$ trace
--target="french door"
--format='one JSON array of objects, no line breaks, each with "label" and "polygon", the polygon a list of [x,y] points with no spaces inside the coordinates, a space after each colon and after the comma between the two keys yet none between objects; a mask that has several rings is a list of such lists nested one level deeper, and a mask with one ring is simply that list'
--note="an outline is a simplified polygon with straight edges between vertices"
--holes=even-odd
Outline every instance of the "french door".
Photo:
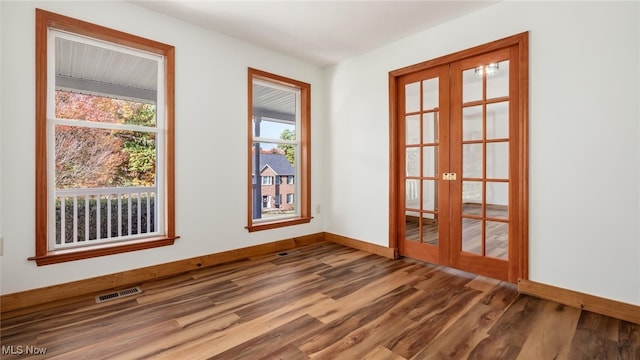
[{"label": "french door", "polygon": [[392,96],[394,103],[392,114],[392,194],[391,245],[397,247],[400,255],[513,282],[527,277],[526,264],[527,169],[526,158],[526,33],[446,57],[391,73]]}]

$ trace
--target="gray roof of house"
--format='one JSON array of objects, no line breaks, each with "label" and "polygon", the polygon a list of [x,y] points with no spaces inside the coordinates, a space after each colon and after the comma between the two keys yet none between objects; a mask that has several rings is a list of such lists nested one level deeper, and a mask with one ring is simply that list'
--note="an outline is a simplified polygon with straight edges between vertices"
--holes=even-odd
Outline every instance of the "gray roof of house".
[{"label": "gray roof of house", "polygon": [[277,175],[295,175],[295,170],[285,156],[280,154],[264,154],[260,153],[260,162],[263,171],[265,166],[269,166]]}]

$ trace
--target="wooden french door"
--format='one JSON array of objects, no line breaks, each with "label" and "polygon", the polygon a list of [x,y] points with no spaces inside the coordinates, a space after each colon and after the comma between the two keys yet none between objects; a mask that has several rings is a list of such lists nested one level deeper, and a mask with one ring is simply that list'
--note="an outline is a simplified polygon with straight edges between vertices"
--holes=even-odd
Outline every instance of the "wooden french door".
[{"label": "wooden french door", "polygon": [[399,249],[402,255],[434,263],[445,263],[443,259],[448,259],[450,250],[449,242],[450,214],[448,207],[451,187],[451,182],[442,180],[442,175],[449,172],[450,149],[449,102],[450,81],[448,77],[450,66],[447,64],[412,73],[400,78],[398,82],[400,153],[403,158],[399,161],[402,173],[399,177],[400,193],[405,196],[401,199],[400,222],[403,236]]},{"label": "wooden french door", "polygon": [[486,46],[472,49],[443,60],[431,62],[391,75],[395,110],[392,116],[392,134],[396,134],[392,146],[392,185],[397,190],[393,203],[391,234],[400,255],[460,269],[482,275],[513,282],[526,277],[526,218],[527,214],[526,175],[526,84],[526,61],[522,61],[524,51],[521,42],[505,46]]}]

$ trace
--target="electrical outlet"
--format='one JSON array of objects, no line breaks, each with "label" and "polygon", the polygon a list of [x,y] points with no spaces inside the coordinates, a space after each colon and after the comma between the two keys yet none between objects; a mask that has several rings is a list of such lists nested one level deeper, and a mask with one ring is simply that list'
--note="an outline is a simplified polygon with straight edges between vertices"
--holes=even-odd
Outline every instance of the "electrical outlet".
[{"label": "electrical outlet", "polygon": [[316,205],[316,214],[320,214],[321,210],[321,206],[320,205]]},{"label": "electrical outlet", "polygon": [[4,238],[2,237],[0,237],[0,256],[4,255],[3,254],[3,248]]}]

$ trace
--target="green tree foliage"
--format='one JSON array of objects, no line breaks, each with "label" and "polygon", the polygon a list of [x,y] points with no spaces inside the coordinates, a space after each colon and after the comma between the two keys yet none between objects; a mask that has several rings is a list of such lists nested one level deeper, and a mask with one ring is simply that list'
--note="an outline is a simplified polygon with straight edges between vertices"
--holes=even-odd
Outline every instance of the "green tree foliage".
[{"label": "green tree foliage", "polygon": [[[283,152],[285,156],[292,166],[295,166],[295,149],[293,145],[283,144],[279,144],[277,147]],[[295,135],[296,137],[295,131],[288,129],[284,129],[280,135],[280,139],[287,140],[295,140]]]},{"label": "green tree foliage", "polygon": [[[124,140],[123,150],[128,156],[128,161],[122,169],[125,174],[126,185],[135,186],[152,186],[155,181],[155,172],[156,156],[155,137],[153,133],[137,132],[122,132],[118,135]],[[132,111],[126,122],[130,124],[145,126],[155,126],[155,110],[153,105],[147,104],[138,104]]]}]

